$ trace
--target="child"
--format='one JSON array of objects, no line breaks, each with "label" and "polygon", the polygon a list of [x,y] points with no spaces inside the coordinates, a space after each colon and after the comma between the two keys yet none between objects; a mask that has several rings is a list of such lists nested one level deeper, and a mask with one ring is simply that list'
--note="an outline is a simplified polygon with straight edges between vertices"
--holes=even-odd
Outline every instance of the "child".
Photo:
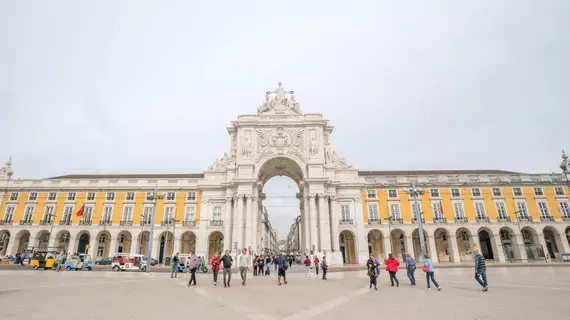
[{"label": "child", "polygon": [[370,287],[371,289],[373,284],[374,285],[374,289],[377,290],[377,278],[378,274],[377,271],[377,267],[375,264],[371,263],[369,263],[368,266],[368,275],[370,278]]}]

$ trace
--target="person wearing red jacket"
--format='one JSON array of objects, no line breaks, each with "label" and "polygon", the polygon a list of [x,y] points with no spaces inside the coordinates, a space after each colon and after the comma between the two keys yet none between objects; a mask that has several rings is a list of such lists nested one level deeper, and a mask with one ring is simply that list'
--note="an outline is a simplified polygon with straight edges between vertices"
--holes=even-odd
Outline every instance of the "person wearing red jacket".
[{"label": "person wearing red jacket", "polygon": [[218,271],[220,270],[221,260],[217,253],[218,252],[215,252],[213,258],[212,258],[210,263],[212,267],[213,274],[214,280],[214,285],[217,286],[217,281]]},{"label": "person wearing red jacket", "polygon": [[396,282],[396,284],[399,288],[399,282],[396,276],[397,271],[400,264],[397,259],[396,260],[390,252],[388,259],[386,263],[386,270],[389,272],[391,284],[392,288],[394,286],[394,282]]}]

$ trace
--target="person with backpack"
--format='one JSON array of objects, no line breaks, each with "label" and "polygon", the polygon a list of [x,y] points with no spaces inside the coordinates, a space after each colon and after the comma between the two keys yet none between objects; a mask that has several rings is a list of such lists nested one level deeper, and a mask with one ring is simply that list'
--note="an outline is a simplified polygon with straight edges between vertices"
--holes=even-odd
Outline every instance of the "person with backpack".
[{"label": "person with backpack", "polygon": [[214,255],[211,260],[210,263],[212,267],[214,283],[214,286],[217,286],[218,273],[220,268],[221,262],[221,260],[216,251],[214,254]]},{"label": "person with backpack", "polygon": [[476,248],[473,252],[475,256],[475,278],[479,284],[483,287],[482,291],[488,291],[488,286],[486,274],[486,264],[484,256],[479,252]]},{"label": "person with backpack", "polygon": [[327,280],[326,276],[328,268],[328,265],[326,261],[326,256],[323,256],[321,264],[322,272],[323,273],[322,278],[323,280]]},{"label": "person with backpack", "polygon": [[424,256],[424,265],[422,269],[426,274],[427,285],[427,289],[431,291],[430,284],[430,278],[433,283],[436,287],[438,291],[441,291],[441,288],[434,278],[434,269],[432,261],[427,253]]},{"label": "person with backpack", "polygon": [[378,275],[377,270],[377,266],[374,262],[373,260],[368,260],[367,271],[367,273],[370,279],[370,284],[369,288],[372,288],[373,284],[375,290],[379,290],[377,288],[377,277]]},{"label": "person with backpack", "polygon": [[171,278],[177,278],[178,269],[179,261],[179,253],[176,253],[172,259],[172,269]]},{"label": "person with backpack", "polygon": [[386,270],[389,272],[391,285],[392,287],[394,286],[394,282],[396,282],[397,287],[399,287],[399,282],[396,276],[397,270],[398,272],[398,267],[400,264],[398,260],[394,258],[392,253],[390,253],[386,265]]},{"label": "person with backpack", "polygon": [[405,266],[407,271],[407,275],[410,281],[411,281],[411,285],[414,286],[416,285],[415,280],[415,275],[414,275],[416,267],[416,262],[414,258],[408,253],[406,255]]},{"label": "person with backpack", "polygon": [[316,270],[316,274],[318,278],[319,272],[319,262],[320,262],[317,256],[315,254],[314,262],[313,260],[315,268]]}]

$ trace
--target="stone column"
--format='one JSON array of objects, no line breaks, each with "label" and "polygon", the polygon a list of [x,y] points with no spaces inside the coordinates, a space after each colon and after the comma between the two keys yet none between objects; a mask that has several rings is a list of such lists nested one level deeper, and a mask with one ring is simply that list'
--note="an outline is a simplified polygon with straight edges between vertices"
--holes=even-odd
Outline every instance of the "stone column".
[{"label": "stone column", "polygon": [[[432,260],[433,261],[437,260],[439,263],[439,256],[437,251],[437,247],[435,241],[435,237],[430,235],[426,237],[428,242],[429,252],[429,254]],[[419,257],[422,259],[423,259],[423,257]]]},{"label": "stone column", "polygon": [[[177,234],[181,232],[177,231],[175,234],[173,231],[173,240],[172,239],[170,244],[172,247],[172,241],[173,241],[174,245],[173,246],[173,254],[179,253],[180,251],[180,246],[181,240],[180,236],[177,236]],[[132,248],[131,250],[132,253]],[[132,247],[132,243],[131,246]]]},{"label": "stone column", "polygon": [[[319,246],[318,239],[317,218],[316,199],[314,195],[311,195],[309,198],[310,213],[309,220],[311,230],[310,234],[311,234],[310,240],[311,238],[310,248],[308,249],[313,250],[313,245],[315,249],[315,251],[318,251]],[[314,251],[313,254],[315,253]]]},{"label": "stone column", "polygon": [[357,243],[358,254],[357,261],[361,264],[365,263],[368,259],[369,254],[368,253],[368,242],[366,237],[367,235],[364,228],[364,222],[362,206],[361,197],[355,197],[354,200],[355,211],[355,215],[356,231],[355,236]]},{"label": "stone column", "polygon": [[331,220],[331,251],[335,252],[339,251],[339,228],[340,210],[340,206],[337,197],[331,197],[331,215],[332,213]]},{"label": "stone column", "polygon": [[522,237],[522,234],[516,234],[515,232],[515,237],[517,245],[516,246],[519,257],[514,257],[516,258],[520,258],[524,264],[525,263],[528,262],[528,259],[524,245],[524,241]]},{"label": "stone column", "polygon": [[498,262],[503,263],[506,261],[503,248],[499,234],[493,236],[494,238],[494,244],[493,253],[496,254],[496,259],[498,259]]},{"label": "stone column", "polygon": [[304,248],[305,254],[309,254],[309,253],[311,249],[311,223],[310,221],[311,217],[310,202],[310,198],[311,197],[307,196],[304,199],[304,214],[303,219],[304,227],[305,239]]},{"label": "stone column", "polygon": [[[96,256],[97,252],[98,241],[96,237],[96,235],[91,235],[90,238],[89,245],[90,247],[88,251],[88,254],[90,254],[92,259],[96,260]],[[54,247],[55,245],[55,236],[54,238]]]},{"label": "stone column", "polygon": [[244,204],[243,195],[238,195],[237,206],[236,223],[235,221],[236,227],[236,233],[237,237],[235,241],[236,243],[237,241],[237,254],[245,247],[244,244],[243,240],[244,222],[244,217],[243,213],[244,209]]},{"label": "stone column", "polygon": [[239,197],[234,197],[231,199],[233,200],[232,209],[231,229],[232,237],[231,235],[232,242],[230,245],[230,249],[233,255],[234,247],[234,243],[237,242],[238,237],[237,234],[237,225],[238,205]]},{"label": "stone column", "polygon": [[259,199],[256,195],[255,197],[254,195],[252,205],[253,206],[252,211],[252,218],[251,239],[252,239],[251,243],[252,249],[254,253],[259,254],[258,241],[258,234],[259,212],[259,208],[258,210],[259,203]]},{"label": "stone column", "polygon": [[383,259],[387,259],[389,253],[394,253],[392,252],[391,243],[391,235],[389,234],[383,234],[383,240],[382,240],[384,256]]},{"label": "stone column", "polygon": [[[114,256],[117,252],[117,237],[111,234],[110,243],[108,254],[107,256]],[[74,250],[77,250],[77,248],[74,248]]]},{"label": "stone column", "polygon": [[224,213],[223,224],[224,222],[224,236],[223,234],[224,240],[224,251],[227,250],[231,250],[232,236],[231,220],[232,212],[232,200],[231,196],[226,198],[226,203]]},{"label": "stone column", "polygon": [[[406,247],[404,251],[405,253],[409,253],[411,256],[415,258],[415,252],[414,248],[412,234],[405,236]],[[401,257],[396,257],[396,256],[394,257],[398,259]],[[399,241],[398,239],[397,241]]]},{"label": "stone column", "polygon": [[[149,239],[149,241],[153,240],[152,247],[151,258],[153,258],[159,260],[160,246],[160,239],[159,241],[160,236],[155,233],[156,234],[153,234],[154,239]],[[162,261],[157,262],[160,263],[162,263]]]},{"label": "stone column", "polygon": [[[252,230],[253,211],[252,209],[253,197],[251,194],[246,196],[246,209],[245,213],[246,219],[246,227],[245,232],[246,234],[245,247],[248,248],[248,251],[253,250],[252,244],[252,237],[253,239]],[[250,249],[249,247],[252,247],[251,250]]]},{"label": "stone column", "polygon": [[328,202],[328,198],[323,195],[319,195],[319,206],[320,228],[320,238],[321,252],[326,252],[324,251],[330,252],[331,248],[330,225],[329,221]]},{"label": "stone column", "polygon": [[461,260],[459,252],[459,248],[457,238],[455,235],[449,235],[448,242],[450,242],[451,246],[451,251],[452,262],[456,263],[456,264],[461,262]]},{"label": "stone column", "polygon": [[19,241],[20,240],[16,239],[16,232],[17,234],[16,230],[11,236],[9,240],[8,247],[6,253],[7,254],[11,255],[15,255],[17,253]]},{"label": "stone column", "polygon": [[299,226],[299,230],[298,230],[300,238],[299,249],[299,251],[302,255],[305,251],[306,243],[305,228],[305,211],[303,203],[303,198],[300,198],[300,212],[301,218]]},{"label": "stone column", "polygon": [[207,231],[207,227],[210,222],[209,220],[212,216],[210,212],[210,204],[208,199],[202,201],[202,208],[200,216],[201,221],[200,222],[196,242],[196,255],[201,256],[207,257],[208,238]]},{"label": "stone column", "polygon": [[560,253],[570,253],[570,246],[566,237],[566,235],[565,233],[561,233],[557,236],[555,236],[556,241],[557,245],[560,244],[558,247]]}]

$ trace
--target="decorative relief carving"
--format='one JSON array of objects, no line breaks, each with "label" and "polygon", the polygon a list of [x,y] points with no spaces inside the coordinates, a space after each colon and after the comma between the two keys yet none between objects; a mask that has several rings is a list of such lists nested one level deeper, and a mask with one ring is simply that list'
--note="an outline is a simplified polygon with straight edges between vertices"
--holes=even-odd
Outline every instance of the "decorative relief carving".
[{"label": "decorative relief carving", "polygon": [[288,91],[282,88],[282,83],[279,81],[278,86],[275,90],[266,92],[266,99],[263,105],[257,109],[258,115],[268,112],[272,111],[278,114],[280,113],[282,114],[286,113],[301,114],[299,107],[299,103],[295,100],[294,91]]},{"label": "decorative relief carving", "polygon": [[244,141],[242,145],[242,156],[246,158],[251,158],[253,150],[252,147],[251,136],[250,131],[246,131],[244,135]]},{"label": "decorative relief carving", "polygon": [[219,171],[226,170],[228,166],[232,161],[232,160],[228,155],[227,153],[224,153],[224,156],[221,158],[216,160],[216,162],[207,169],[210,171]]},{"label": "decorative relief carving", "polygon": [[316,132],[314,129],[310,131],[309,153],[312,156],[317,156],[318,154],[318,146],[319,148],[318,142],[316,136]]},{"label": "decorative relief carving", "polygon": [[352,166],[349,164],[348,163],[345,158],[339,155],[334,151],[332,152],[332,156],[333,164],[334,164],[336,168],[341,169],[351,168]]},{"label": "decorative relief carving", "polygon": [[279,126],[275,129],[256,129],[258,137],[259,151],[257,157],[257,161],[266,156],[275,153],[280,154],[284,154],[286,153],[295,156],[304,161],[303,148],[304,128],[290,128],[286,129],[282,126]]}]

